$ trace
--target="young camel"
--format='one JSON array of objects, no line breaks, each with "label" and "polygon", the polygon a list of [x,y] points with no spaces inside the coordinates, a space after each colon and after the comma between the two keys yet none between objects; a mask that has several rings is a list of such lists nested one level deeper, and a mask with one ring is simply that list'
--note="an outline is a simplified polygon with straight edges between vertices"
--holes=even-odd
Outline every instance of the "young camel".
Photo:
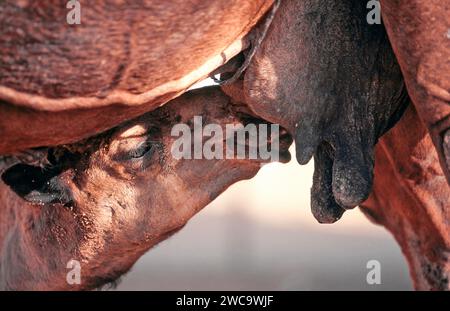
[{"label": "young camel", "polygon": [[[236,106],[216,86],[187,93],[163,107],[97,136],[75,144],[49,148],[47,161],[52,165],[43,169],[19,163],[4,170],[0,184],[0,288],[8,290],[79,290],[92,289],[114,280],[129,270],[139,257],[153,246],[167,238],[184,226],[188,220],[232,184],[240,180],[253,177],[266,160],[232,159],[193,160],[185,159],[176,160],[171,154],[171,146],[177,138],[171,136],[171,128],[178,123],[192,124],[193,116],[202,116],[205,123],[226,124],[245,124],[249,122],[262,122],[246,114],[244,107]],[[71,285],[66,282],[67,265],[72,259],[81,262],[81,285]],[[282,163],[289,160],[288,146],[293,142],[290,136],[281,132],[279,146]]]}]

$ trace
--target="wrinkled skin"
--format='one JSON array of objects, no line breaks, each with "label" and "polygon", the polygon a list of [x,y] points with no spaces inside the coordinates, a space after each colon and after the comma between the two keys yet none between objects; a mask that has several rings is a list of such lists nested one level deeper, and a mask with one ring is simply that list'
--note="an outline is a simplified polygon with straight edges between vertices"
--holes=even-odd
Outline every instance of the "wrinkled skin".
[{"label": "wrinkled skin", "polygon": [[407,103],[407,97],[400,70],[382,25],[369,25],[366,21],[366,2],[357,0],[333,2],[322,0],[293,1],[282,1],[265,39],[242,79],[234,84],[224,86],[224,90],[237,101],[246,102],[255,114],[271,122],[278,123],[295,135],[298,162],[305,165],[314,154],[315,168],[311,206],[313,214],[319,222],[330,223],[340,218],[345,209],[355,207],[367,198],[371,190],[374,160],[373,150],[378,138],[398,119]]},{"label": "wrinkled skin", "polygon": [[414,108],[410,106],[396,126],[382,137],[376,147],[376,161],[373,190],[368,200],[362,204],[361,209],[371,219],[376,223],[384,226],[391,232],[400,245],[409,265],[414,285],[417,290],[450,290],[450,211],[449,207],[450,199],[450,188],[440,166],[430,135],[418,116]]},{"label": "wrinkled skin", "polygon": [[409,94],[421,118],[430,132],[431,136],[438,153],[441,165],[449,183],[450,183],[450,1],[446,0],[381,0],[383,18],[389,37],[403,73]]},{"label": "wrinkled skin", "polygon": [[99,133],[156,108],[183,93],[194,83],[201,80],[239,52],[249,44],[246,35],[270,8],[273,0],[214,0],[210,1],[196,0],[89,1],[81,0],[81,25],[69,25],[65,19],[69,11],[66,7],[68,0],[33,1],[29,0],[7,0],[0,3],[0,92],[0,155],[35,147],[72,143]]},{"label": "wrinkled skin", "polygon": [[[52,165],[44,170],[23,164],[14,165],[4,169],[0,186],[0,250],[0,289],[65,290],[91,289],[114,280],[119,276],[129,270],[136,260],[150,248],[183,227],[188,220],[229,186],[237,181],[253,177],[264,161],[258,159],[198,160],[176,160],[171,153],[171,147],[176,137],[171,137],[171,128],[178,123],[192,123],[193,116],[203,116],[204,123],[229,124],[248,123],[249,117],[242,112],[245,108],[231,104],[230,99],[221,92],[219,86],[189,92],[163,107],[100,135],[78,143],[50,148],[48,160]],[[82,285],[70,285],[66,283],[67,264],[73,258],[81,263]],[[280,135],[280,152],[285,155],[292,139],[288,134]]]}]

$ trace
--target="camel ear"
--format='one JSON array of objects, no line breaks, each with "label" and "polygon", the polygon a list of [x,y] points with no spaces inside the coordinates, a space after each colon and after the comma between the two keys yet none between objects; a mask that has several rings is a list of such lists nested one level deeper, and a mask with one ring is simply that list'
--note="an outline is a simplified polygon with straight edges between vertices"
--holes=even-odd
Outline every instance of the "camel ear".
[{"label": "camel ear", "polygon": [[70,202],[70,196],[67,195],[67,189],[64,189],[58,181],[58,176],[61,170],[56,168],[44,169],[40,167],[23,164],[16,164],[5,171],[1,177],[4,183],[10,187],[15,193],[26,201],[32,203],[48,204],[49,203],[60,203],[64,204]]}]

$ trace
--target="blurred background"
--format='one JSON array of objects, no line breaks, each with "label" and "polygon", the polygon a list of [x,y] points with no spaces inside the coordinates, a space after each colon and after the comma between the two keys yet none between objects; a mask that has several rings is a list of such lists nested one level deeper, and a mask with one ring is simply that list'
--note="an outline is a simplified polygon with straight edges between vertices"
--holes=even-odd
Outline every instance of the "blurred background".
[{"label": "blurred background", "polygon": [[[374,225],[357,209],[346,212],[341,220],[331,226],[317,223],[310,212],[309,201],[313,170],[313,161],[306,166],[299,166],[294,158],[289,164],[272,163],[264,166],[253,179],[236,183],[191,220],[180,232],[157,246],[142,257],[118,285],[117,290],[334,290],[412,290],[407,266],[399,247],[391,235],[382,227]],[[381,285],[369,285],[366,280],[368,260],[378,260],[381,265]],[[295,155],[293,147],[290,154]]]}]

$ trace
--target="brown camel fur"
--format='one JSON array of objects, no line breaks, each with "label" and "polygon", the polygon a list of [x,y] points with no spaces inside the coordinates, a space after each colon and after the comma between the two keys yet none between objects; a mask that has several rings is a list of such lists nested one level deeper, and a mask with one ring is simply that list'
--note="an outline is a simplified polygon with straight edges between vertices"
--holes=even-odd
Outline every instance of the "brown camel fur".
[{"label": "brown camel fur", "polygon": [[[192,124],[193,116],[202,116],[206,123],[220,124],[223,128],[227,124],[244,124],[258,121],[246,114],[244,107],[234,105],[219,87],[211,87],[186,93],[163,107],[102,134],[72,145],[64,145],[49,149],[49,167],[43,169],[23,164],[18,164],[5,168],[0,183],[0,288],[11,290],[72,290],[91,289],[112,281],[129,270],[139,257],[149,249],[185,225],[187,221],[232,184],[240,180],[253,177],[267,160],[259,159],[182,159],[176,160],[171,153],[171,148],[176,138],[171,136],[171,128],[177,123]],[[72,259],[81,262],[81,285],[71,285],[66,282],[67,264]],[[289,161],[288,149],[293,140],[288,134],[281,132],[279,146],[283,161]]]},{"label": "brown camel fur", "polygon": [[450,183],[450,1],[446,0],[381,0],[382,17],[395,53],[404,76],[408,92],[417,110],[420,117],[430,132],[433,141],[437,150],[441,165],[449,183]]},{"label": "brown camel fur", "polygon": [[68,12],[66,0],[31,1],[24,0],[0,1],[0,99],[0,155],[30,148],[75,142],[99,133],[156,108],[183,93],[193,84],[205,77],[250,44],[253,40],[246,35],[270,8],[273,0],[213,0],[209,1],[199,0],[85,1],[81,0],[81,25],[69,25],[66,20]]},{"label": "brown camel fur", "polygon": [[450,266],[450,188],[439,164],[438,156],[434,148],[431,137],[412,106],[410,106],[398,124],[382,137],[376,147],[376,159],[373,190],[368,200],[362,204],[361,208],[369,218],[387,228],[395,237],[408,261],[415,288],[419,290],[449,290]]}]

